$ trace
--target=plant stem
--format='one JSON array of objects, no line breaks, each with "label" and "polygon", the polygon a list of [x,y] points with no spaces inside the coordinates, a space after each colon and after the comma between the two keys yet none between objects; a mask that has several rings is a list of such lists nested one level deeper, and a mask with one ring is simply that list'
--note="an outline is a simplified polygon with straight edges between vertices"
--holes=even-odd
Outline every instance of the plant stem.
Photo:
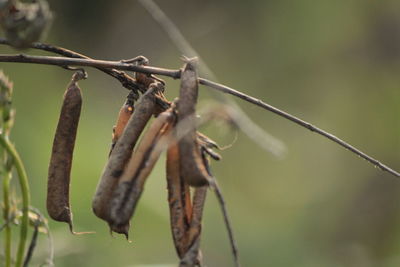
[{"label": "plant stem", "polygon": [[[18,55],[0,55],[0,62],[14,62],[25,63],[42,64],[62,66],[88,66],[98,68],[111,68],[121,70],[125,70],[147,74],[162,75],[176,79],[180,78],[181,71],[177,70],[154,67],[146,66],[137,66],[133,64],[124,63],[121,61],[109,61],[89,59],[57,57],[39,56],[33,56],[20,54]],[[308,122],[266,103],[259,99],[248,95],[227,86],[202,78],[198,78],[199,84],[205,85],[219,91],[232,95],[257,106],[274,113],[324,137],[329,139],[339,145],[369,162],[373,165],[384,171],[386,171],[395,176],[400,178],[400,173],[372,157],[332,134],[321,129]]]},{"label": "plant stem", "polygon": [[4,238],[4,251],[5,263],[5,267],[10,267],[11,265],[11,236],[10,215],[10,200],[9,189],[11,177],[11,173],[3,170],[2,175],[3,173],[3,200],[4,204],[3,211],[3,216],[5,223],[4,229],[5,233]]},{"label": "plant stem", "polygon": [[16,258],[15,267],[22,267],[28,230],[29,221],[28,214],[30,202],[30,195],[27,176],[25,169],[21,160],[13,144],[9,140],[9,139],[2,134],[0,134],[0,144],[7,152],[11,156],[18,175],[18,180],[20,185],[22,196],[22,213],[20,234],[19,243]]},{"label": "plant stem", "polygon": [[28,63],[35,64],[54,65],[63,67],[68,66],[86,66],[98,68],[111,68],[120,70],[124,70],[143,73],[146,74],[152,74],[166,76],[176,79],[180,78],[180,70],[162,68],[147,66],[138,66],[133,63],[125,63],[121,61],[110,61],[93,59],[75,58],[58,57],[42,56],[34,56],[22,54],[0,54],[0,62],[11,62]]}]

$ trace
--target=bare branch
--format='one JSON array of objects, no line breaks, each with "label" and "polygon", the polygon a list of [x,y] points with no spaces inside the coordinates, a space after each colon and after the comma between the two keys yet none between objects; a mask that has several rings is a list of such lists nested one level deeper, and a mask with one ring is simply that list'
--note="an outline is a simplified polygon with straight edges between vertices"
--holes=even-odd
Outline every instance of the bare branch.
[{"label": "bare branch", "polygon": [[[89,59],[85,59],[58,57],[37,56],[21,55],[0,55],[0,62],[30,63],[63,66],[88,66],[98,68],[110,68],[138,72],[148,74],[162,75],[176,79],[180,77],[181,70],[177,70],[154,67],[146,66],[137,66],[133,64],[122,63],[119,61],[109,61]],[[199,83],[219,91],[232,95],[252,104],[256,105],[266,110],[270,111],[299,125],[327,138],[357,155],[384,171],[386,171],[395,176],[400,178],[400,173],[396,171],[372,157],[359,150],[341,139],[297,117],[266,103],[261,100],[224,85],[199,77]]]},{"label": "bare branch", "polygon": [[[125,72],[114,69],[98,68],[98,69],[120,81],[121,85],[129,90],[136,92],[135,96],[136,101],[139,97],[136,91],[138,90],[143,93],[147,90],[141,84],[137,83],[135,79],[125,73]],[[66,57],[77,58],[92,59],[89,57],[71,50],[56,46],[48,44],[36,42],[31,44],[31,48],[45,51],[58,54]],[[9,41],[3,38],[0,38],[0,44],[7,45],[11,45]]]},{"label": "bare branch", "polygon": [[261,100],[243,93],[234,89],[221,84],[216,83],[205,79],[199,78],[199,83],[213,88],[222,92],[230,94],[235,96],[255,105],[272,112],[293,122],[299,125],[327,138],[343,147],[352,152],[371,163],[382,170],[388,172],[397,177],[400,177],[400,173],[383,164],[377,160],[373,158],[361,151],[339,138],[297,117],[270,105],[266,103]]},{"label": "bare branch", "polygon": [[180,77],[180,70],[173,70],[169,69],[146,66],[138,66],[134,64],[126,63],[119,61],[109,61],[92,59],[72,58],[59,57],[41,56],[34,56],[22,54],[16,55],[12,55],[2,54],[0,57],[0,62],[8,62],[31,63],[36,64],[55,65],[63,67],[66,66],[86,66],[98,68],[108,68],[138,72],[146,74],[153,74],[167,76],[176,79]]}]

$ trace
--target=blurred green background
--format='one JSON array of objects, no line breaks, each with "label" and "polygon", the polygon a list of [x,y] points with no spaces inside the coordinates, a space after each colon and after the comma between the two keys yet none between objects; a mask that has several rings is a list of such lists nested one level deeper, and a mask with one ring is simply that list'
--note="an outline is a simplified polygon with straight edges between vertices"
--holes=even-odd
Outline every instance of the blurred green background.
[{"label": "blurred green background", "polygon": [[[218,77],[219,81],[300,117],[340,137],[395,169],[400,168],[400,1],[348,0],[214,1],[173,0],[158,2]],[[222,152],[223,161],[211,164],[224,192],[237,240],[243,266],[400,266],[400,181],[329,141],[280,117],[238,100],[241,107],[263,128],[284,142],[289,150],[286,157],[280,160],[265,152],[240,132],[233,147]],[[120,236],[110,237],[107,225],[92,214],[91,200],[110,147],[111,130],[127,91],[115,80],[94,69],[89,69],[89,79],[80,83],[85,97],[73,163],[71,192],[71,200],[76,231],[97,231],[94,235],[72,236],[66,225],[50,221],[55,242],[56,266],[113,266],[118,267],[176,265],[177,259],[170,234],[165,175],[164,156],[160,159],[148,181],[132,222],[130,244]],[[152,65],[170,68],[180,68],[180,53],[153,19],[136,1],[49,1],[56,16],[46,42],[62,46],[99,59],[119,60],[141,55],[148,57]],[[0,67],[14,82],[14,104],[18,116],[11,136],[24,161],[29,175],[33,205],[45,212],[47,171],[53,136],[58,118],[63,93],[72,73],[52,66],[0,63]],[[232,258],[221,214],[214,196],[210,193],[205,209],[202,244],[206,266],[232,266]],[[222,145],[230,144],[237,134],[228,128],[213,124],[204,130]],[[45,237],[41,236],[32,266],[40,265],[47,253]],[[169,100],[177,96],[178,82],[165,77]],[[201,104],[211,99],[207,88],[201,86]],[[11,49],[0,47],[0,53],[17,53]],[[42,54],[29,49],[28,54]]]}]

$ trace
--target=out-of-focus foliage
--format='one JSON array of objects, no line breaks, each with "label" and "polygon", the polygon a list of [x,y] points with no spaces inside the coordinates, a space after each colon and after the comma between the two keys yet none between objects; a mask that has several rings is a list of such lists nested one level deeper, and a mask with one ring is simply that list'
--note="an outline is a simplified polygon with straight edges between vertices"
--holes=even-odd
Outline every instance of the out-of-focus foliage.
[{"label": "out-of-focus foliage", "polygon": [[4,0],[0,2],[0,26],[4,32],[5,36],[12,46],[20,49],[29,47],[31,43],[39,40],[45,33],[46,29],[48,29],[52,18],[52,14],[48,7],[48,3],[44,0],[40,0],[29,3],[25,3],[12,0]]},{"label": "out-of-focus foliage", "polygon": [[[396,169],[400,169],[399,161],[400,155],[400,2],[396,0],[302,1],[192,1],[157,1],[174,21],[223,83],[260,98],[331,132]],[[267,154],[240,133],[233,147],[222,152],[223,161],[211,164],[225,194],[244,266],[399,266],[400,240],[400,181],[378,170],[337,145],[268,112],[239,101],[244,110],[265,129],[285,142],[289,150],[286,159],[278,160]],[[95,230],[96,235],[72,236],[64,224],[50,222],[55,241],[56,266],[131,266],[149,264],[173,264],[177,262],[169,228],[164,159],[160,160],[149,180],[132,222],[132,244],[120,237],[110,238],[107,226],[91,213],[91,201],[98,179],[107,158],[113,123],[127,93],[115,80],[93,69],[89,69],[89,79],[80,83],[83,90],[84,101],[72,172],[71,201],[77,231]],[[136,1],[73,1],[50,2],[55,18],[47,42],[60,45],[100,59],[119,59],[145,55],[153,65],[172,68],[181,67],[180,54],[160,28]],[[48,161],[64,89],[72,73],[57,67],[36,65],[0,63],[1,67],[14,82],[14,105],[17,112],[12,137],[25,163],[30,180],[33,205],[44,211]],[[226,233],[215,197],[210,194],[205,211],[202,244],[206,265],[211,266],[231,266],[232,262]],[[229,144],[235,137],[235,133],[211,125],[204,130],[222,145]],[[178,82],[166,78],[168,98],[177,97]],[[38,250],[34,258],[38,263],[46,251],[43,237],[43,248]],[[209,99],[206,88],[201,87],[201,101]],[[11,49],[1,46],[0,53],[13,53]],[[30,54],[42,54],[29,49]]]}]

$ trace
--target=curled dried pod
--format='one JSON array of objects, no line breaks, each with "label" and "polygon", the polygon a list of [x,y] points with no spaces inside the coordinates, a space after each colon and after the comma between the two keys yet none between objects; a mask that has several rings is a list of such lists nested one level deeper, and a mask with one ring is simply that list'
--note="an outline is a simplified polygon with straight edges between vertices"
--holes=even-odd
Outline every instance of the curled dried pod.
[{"label": "curled dried pod", "polygon": [[152,170],[162,150],[167,147],[170,138],[171,126],[175,119],[175,114],[172,108],[158,115],[144,135],[129,161],[122,175],[119,180],[111,201],[111,211],[112,227],[119,228],[124,225],[127,225],[134,212],[137,203],[141,195],[146,179]]},{"label": "curled dried pod", "polygon": [[72,232],[72,216],[69,199],[70,174],[72,165],[73,153],[82,104],[82,99],[81,90],[76,82],[86,77],[84,72],[78,71],[73,75],[72,79],[65,92],[59,119],[54,139],[48,173],[47,202],[47,210],[50,217],[57,221],[68,223]]},{"label": "curled dried pod", "polygon": [[166,172],[168,195],[168,200],[170,212],[170,222],[172,235],[175,247],[179,258],[183,258],[187,251],[187,235],[190,225],[192,213],[192,207],[190,195],[190,189],[188,185],[180,174],[179,156],[179,149],[177,144],[174,140],[167,150]]},{"label": "curled dried pod", "polygon": [[202,162],[200,146],[197,139],[198,137],[196,130],[196,118],[195,111],[198,95],[198,79],[196,67],[197,62],[197,58],[185,59],[186,63],[181,74],[181,82],[179,100],[177,105],[178,115],[178,123],[184,122],[185,127],[177,127],[177,134],[180,138],[179,142],[180,160],[181,175],[185,178],[188,184],[195,187],[208,185],[211,178],[208,174]]},{"label": "curled dried pod", "polygon": [[113,231],[127,235],[129,224],[125,225],[120,225],[119,228],[115,227],[111,227],[110,210],[110,202],[115,187],[122,174],[126,164],[131,156],[134,147],[139,137],[147,123],[153,114],[156,105],[155,100],[154,91],[158,89],[159,84],[152,84],[144,95],[139,100],[135,107],[134,111],[127,123],[123,132],[122,133],[110,155],[107,163],[104,169],[97,187],[95,195],[93,199],[92,206],[95,215],[109,223],[112,231]]}]

